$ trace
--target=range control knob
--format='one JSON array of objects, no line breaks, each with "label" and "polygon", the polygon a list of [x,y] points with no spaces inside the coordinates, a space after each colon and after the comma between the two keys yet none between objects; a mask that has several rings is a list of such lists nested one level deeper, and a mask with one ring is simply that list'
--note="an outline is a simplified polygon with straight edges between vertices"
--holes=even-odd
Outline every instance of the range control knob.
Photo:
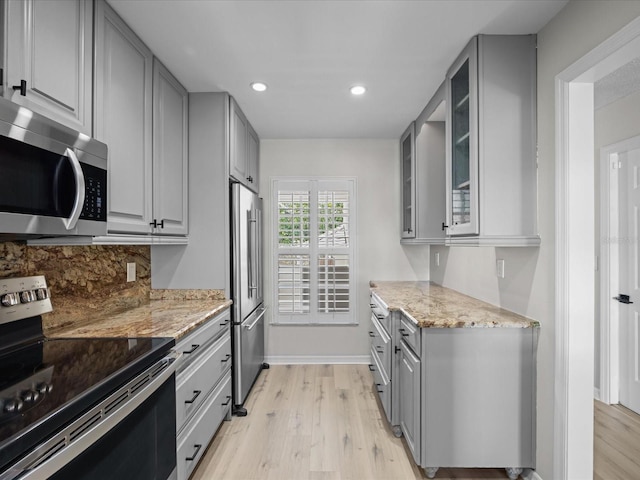
[{"label": "range control knob", "polygon": [[48,292],[46,288],[39,288],[35,290],[35,295],[36,293],[37,300],[43,300],[48,298],[49,297]]},{"label": "range control knob", "polygon": [[20,299],[17,293],[6,293],[8,294],[4,294],[0,297],[0,301],[2,305],[6,307],[10,307],[16,305],[20,303]]},{"label": "range control knob", "polygon": [[19,399],[11,399],[7,401],[6,402],[4,406],[4,412],[8,413],[12,413],[21,411],[23,407],[23,401]]},{"label": "range control knob", "polygon": [[36,300],[36,295],[33,291],[29,290],[24,291],[20,292],[20,297],[21,303],[28,303],[32,302]]},{"label": "range control knob", "polygon": [[25,402],[33,402],[37,401],[40,397],[40,393],[36,390],[27,390],[21,393],[21,399]]},{"label": "range control knob", "polygon": [[53,386],[44,382],[43,382],[36,384],[35,390],[41,394],[44,394],[49,393],[53,390]]}]

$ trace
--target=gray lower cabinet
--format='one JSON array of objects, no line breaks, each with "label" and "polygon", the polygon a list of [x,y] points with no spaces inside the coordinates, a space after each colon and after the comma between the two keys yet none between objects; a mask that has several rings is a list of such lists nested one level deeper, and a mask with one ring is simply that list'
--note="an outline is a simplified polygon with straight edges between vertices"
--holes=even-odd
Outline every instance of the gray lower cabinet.
[{"label": "gray lower cabinet", "polygon": [[396,409],[393,405],[393,399],[395,395],[395,386],[392,379],[395,358],[394,351],[391,326],[392,316],[384,303],[372,293],[370,301],[371,312],[369,333],[371,362],[369,366],[372,373],[375,388],[378,394],[386,417],[390,424],[397,425],[394,415]]},{"label": "gray lower cabinet", "polygon": [[[374,376],[386,415],[392,426],[398,425],[415,462],[432,478],[440,467],[459,468],[505,468],[510,477],[515,479],[526,468],[535,468],[535,413],[536,379],[535,356],[538,328],[420,328],[412,319],[400,312],[393,311],[392,316],[396,331],[388,347],[393,353],[389,374],[395,389],[390,400],[386,392],[385,375],[374,370],[383,368],[382,356],[375,347],[377,340],[372,337],[372,352]],[[380,323],[372,316],[373,333]],[[391,415],[385,402],[391,402],[393,409]]]},{"label": "gray lower cabinet", "polygon": [[178,342],[176,350],[182,353],[176,376],[176,416],[178,480],[185,480],[189,478],[207,447],[223,420],[231,420],[231,360],[230,313],[227,309]]},{"label": "gray lower cabinet", "polygon": [[538,328],[423,328],[422,332],[421,377],[421,465],[431,478],[439,467],[459,467],[506,468],[511,478],[517,478],[524,468],[535,468],[535,413],[536,379],[535,356]]},{"label": "gray lower cabinet", "polygon": [[399,396],[400,404],[399,410],[400,418],[400,428],[414,459],[417,464],[421,465],[421,429],[420,425],[421,415],[420,409],[421,391],[421,364],[420,359],[412,350],[405,341],[400,340],[400,364],[397,377],[399,382],[399,390],[402,394]]}]

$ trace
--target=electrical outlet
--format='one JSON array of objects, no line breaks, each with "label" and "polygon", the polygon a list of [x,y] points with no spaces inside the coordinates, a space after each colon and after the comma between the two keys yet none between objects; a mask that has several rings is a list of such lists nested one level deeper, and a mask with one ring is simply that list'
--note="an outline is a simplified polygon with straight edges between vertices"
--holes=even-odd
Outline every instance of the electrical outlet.
[{"label": "electrical outlet", "polygon": [[504,278],[505,276],[505,263],[504,259],[497,259],[496,262],[496,273],[499,278]]},{"label": "electrical outlet", "polygon": [[132,282],[136,280],[136,263],[134,262],[128,262],[127,265],[127,282]]},{"label": "electrical outlet", "polygon": [[436,267],[439,267],[440,265],[440,256],[439,252],[436,252],[435,255],[435,261]]}]

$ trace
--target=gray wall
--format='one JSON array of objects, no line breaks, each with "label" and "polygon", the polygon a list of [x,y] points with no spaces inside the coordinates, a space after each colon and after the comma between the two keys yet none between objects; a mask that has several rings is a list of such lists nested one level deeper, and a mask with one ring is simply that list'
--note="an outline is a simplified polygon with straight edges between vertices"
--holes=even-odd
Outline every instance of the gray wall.
[{"label": "gray wall", "polygon": [[268,325],[266,332],[266,360],[276,363],[327,361],[369,361],[369,336],[368,282],[373,279],[384,280],[427,280],[429,272],[429,246],[400,246],[400,177],[399,144],[397,139],[381,140],[362,139],[318,140],[261,140],[260,189],[265,207],[265,301],[269,313],[273,308],[272,256],[271,197],[271,178],[279,176],[335,176],[356,177],[357,181],[357,290],[356,306],[359,326],[314,326]]},{"label": "gray wall", "polygon": [[[542,242],[539,249],[447,248],[442,247],[432,248],[431,279],[468,294],[536,319],[542,324],[538,349],[537,440],[537,471],[542,478],[549,479],[557,478],[553,473],[554,425],[555,285],[555,254],[554,250],[555,228],[555,76],[640,14],[640,1],[572,1],[538,33],[538,131],[539,165],[538,209],[539,229]],[[495,273],[495,258],[506,259],[505,279],[498,280]],[[434,267],[433,255],[440,251],[441,268]]]}]

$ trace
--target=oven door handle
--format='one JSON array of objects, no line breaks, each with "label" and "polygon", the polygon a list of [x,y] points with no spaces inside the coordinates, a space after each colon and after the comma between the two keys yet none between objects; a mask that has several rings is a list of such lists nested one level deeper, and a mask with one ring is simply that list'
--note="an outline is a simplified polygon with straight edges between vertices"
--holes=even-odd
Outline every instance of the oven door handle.
[{"label": "oven door handle", "polygon": [[83,208],[85,199],[85,188],[84,175],[82,171],[81,165],[73,149],[67,148],[64,155],[69,158],[72,168],[76,185],[76,196],[70,217],[63,219],[64,226],[68,230],[72,230],[76,225]]},{"label": "oven door handle", "polygon": [[[177,366],[176,360],[183,354],[173,351],[151,366],[58,433],[33,449],[30,453],[5,472],[0,475],[0,480],[7,480],[19,477],[22,480],[47,478],[60,470],[106,434],[137,408],[174,374]],[[145,378],[149,380],[147,384],[140,387]]]}]

